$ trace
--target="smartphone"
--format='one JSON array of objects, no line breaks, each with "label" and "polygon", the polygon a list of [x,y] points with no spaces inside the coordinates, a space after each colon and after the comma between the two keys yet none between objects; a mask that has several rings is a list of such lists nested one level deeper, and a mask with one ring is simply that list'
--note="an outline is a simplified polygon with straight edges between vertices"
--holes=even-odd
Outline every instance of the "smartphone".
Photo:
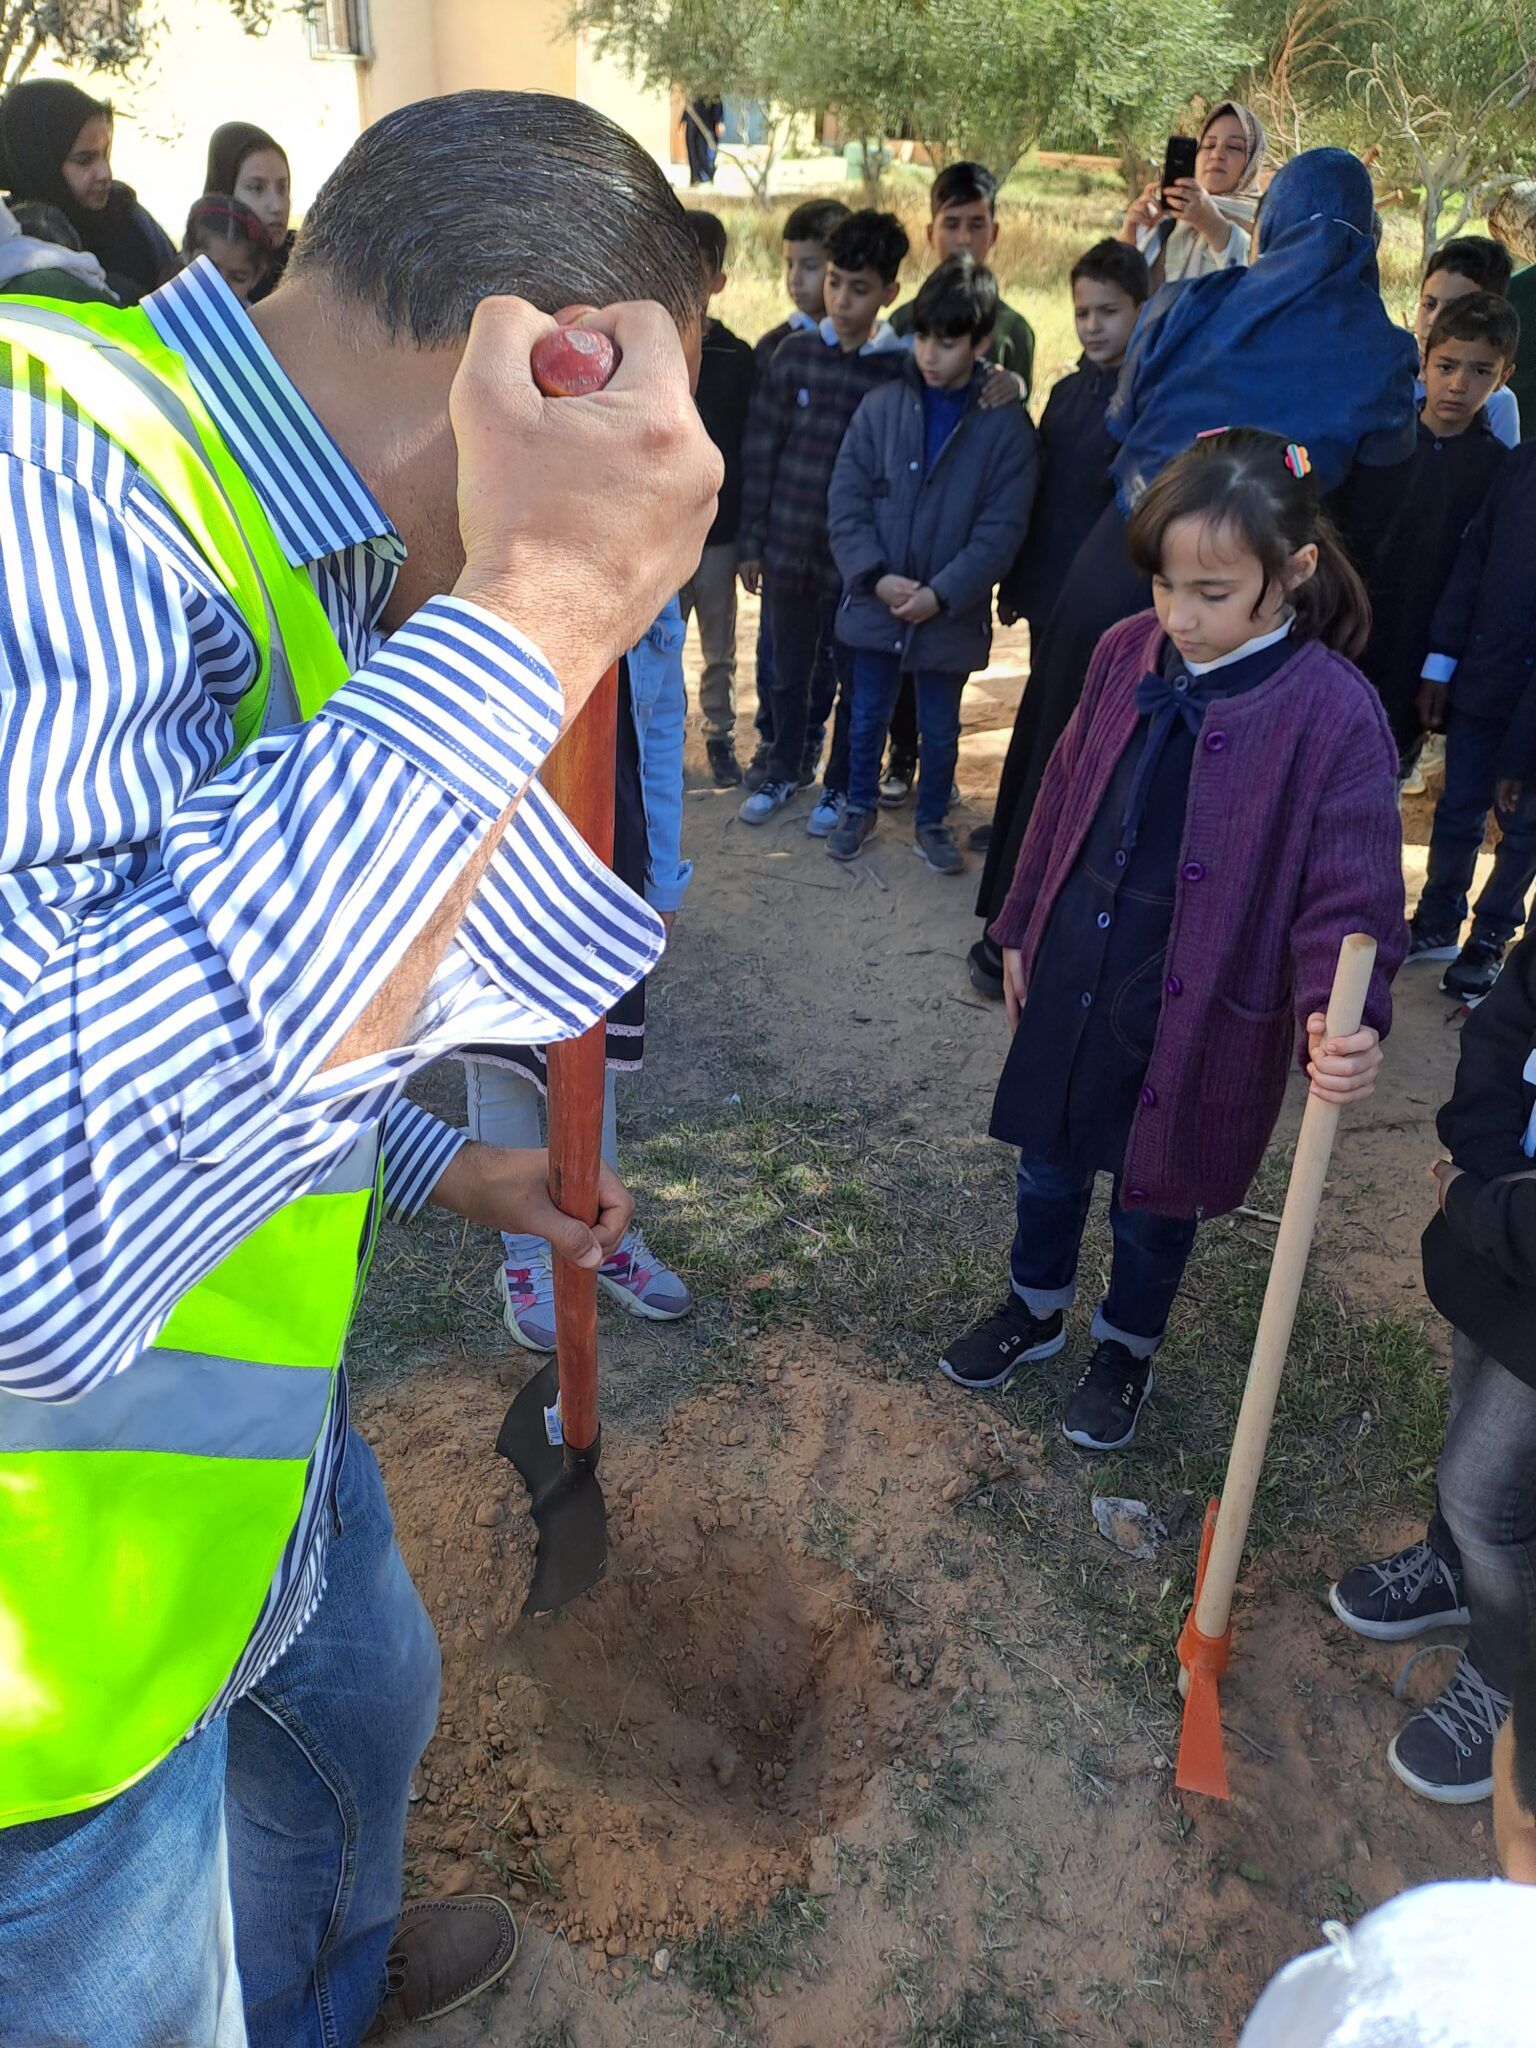
[{"label": "smartphone", "polygon": [[1195,177],[1198,144],[1193,136],[1173,135],[1167,138],[1161,181],[1162,192],[1165,202],[1169,187],[1180,180]]}]

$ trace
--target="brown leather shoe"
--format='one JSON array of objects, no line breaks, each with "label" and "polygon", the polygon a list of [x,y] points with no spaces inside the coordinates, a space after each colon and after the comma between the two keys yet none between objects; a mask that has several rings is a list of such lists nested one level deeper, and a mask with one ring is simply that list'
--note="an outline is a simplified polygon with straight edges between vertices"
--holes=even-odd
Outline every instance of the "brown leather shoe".
[{"label": "brown leather shoe", "polygon": [[378,2040],[406,2025],[442,2016],[498,1981],[511,1967],[517,1954],[518,1932],[511,1910],[503,1901],[487,1894],[410,1903],[401,1910],[394,1941],[386,1960],[387,1993],[364,2041]]}]

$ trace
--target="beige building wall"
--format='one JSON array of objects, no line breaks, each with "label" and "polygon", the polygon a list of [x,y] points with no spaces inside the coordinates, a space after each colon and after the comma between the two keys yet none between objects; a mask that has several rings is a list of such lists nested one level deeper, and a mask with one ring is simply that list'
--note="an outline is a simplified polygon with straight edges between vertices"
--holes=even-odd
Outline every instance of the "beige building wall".
[{"label": "beige building wall", "polygon": [[[673,119],[669,96],[648,92],[565,31],[566,0],[369,0],[371,62],[314,57],[304,24],[293,7],[279,6],[265,36],[247,37],[224,0],[163,0],[166,31],[145,72],[131,84],[72,71],[86,90],[112,100],[117,112],[114,166],[178,243],[188,208],[202,190],[208,137],[225,120],[251,120],[271,132],[290,154],[297,216],[364,124],[414,100],[475,86],[551,91],[584,100],[627,128],[665,166],[670,160]],[[40,62],[38,72],[62,68]]]}]

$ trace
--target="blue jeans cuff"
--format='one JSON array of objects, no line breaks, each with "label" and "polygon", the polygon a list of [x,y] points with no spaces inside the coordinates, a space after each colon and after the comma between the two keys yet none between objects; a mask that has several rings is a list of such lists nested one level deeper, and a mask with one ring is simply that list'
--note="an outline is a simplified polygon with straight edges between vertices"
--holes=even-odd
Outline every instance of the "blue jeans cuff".
[{"label": "blue jeans cuff", "polygon": [[1101,1306],[1095,1313],[1091,1327],[1091,1335],[1095,1343],[1114,1342],[1121,1344],[1138,1360],[1149,1360],[1160,1348],[1164,1339],[1164,1331],[1152,1337],[1130,1333],[1110,1324]]},{"label": "blue jeans cuff", "polygon": [[1043,1318],[1069,1309],[1074,1304],[1076,1293],[1075,1282],[1057,1289],[1044,1289],[1022,1286],[1015,1280],[1011,1282],[1013,1294],[1024,1303],[1032,1316]]}]

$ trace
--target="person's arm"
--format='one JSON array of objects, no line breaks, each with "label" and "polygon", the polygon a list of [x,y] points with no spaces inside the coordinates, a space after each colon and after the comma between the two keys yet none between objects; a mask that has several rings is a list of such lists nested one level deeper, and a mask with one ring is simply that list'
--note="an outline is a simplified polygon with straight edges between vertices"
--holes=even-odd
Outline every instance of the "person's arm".
[{"label": "person's arm", "polygon": [[828,533],[832,554],[846,590],[869,590],[890,567],[879,539],[875,517],[875,492],[880,470],[880,441],[876,402],[884,394],[879,390],[866,395],[856,410],[839,447],[828,492]]},{"label": "person's arm", "polygon": [[[692,565],[707,529],[719,465],[693,410],[676,332],[655,307],[607,314],[626,351],[616,400],[540,400],[527,374],[528,347],[549,321],[504,300],[481,306],[454,398],[467,595],[431,600],[303,727],[262,740],[172,808],[159,833],[160,866],[138,881],[130,864],[78,907],[58,857],[13,876],[0,948],[0,1385],[48,1399],[70,1396],[131,1361],[181,1294],[278,1206],[309,1188],[392,1104],[413,1067],[457,1042],[455,1000],[479,997],[487,913],[472,896],[483,873],[498,948],[541,964],[495,1006],[531,1042],[571,1034],[654,959],[660,932],[632,906],[593,956],[590,911],[541,791],[531,793],[528,827],[513,815],[567,716],[580,706],[637,608],[655,605]],[[8,699],[112,703],[120,688],[118,641],[98,620],[136,616],[141,637],[134,683],[151,698],[135,739],[151,762],[179,743],[203,692],[177,578],[101,503],[54,479],[60,502],[45,504],[31,475],[10,497],[14,545],[22,524],[53,595],[32,610],[51,630],[7,637]],[[50,816],[50,762],[23,724],[11,755],[11,791]],[[523,612],[571,677],[565,696],[543,656],[503,620]],[[92,784],[138,773],[127,746],[87,764]],[[541,963],[570,959],[576,978],[553,982]],[[54,549],[92,574],[53,576]],[[458,942],[459,905],[474,958]]]},{"label": "person's arm", "polygon": [[1536,1288],[1536,1185],[1527,1163],[1527,1172],[1513,1178],[1485,1180],[1465,1169],[1448,1177],[1442,1194],[1441,1209],[1454,1238],[1467,1251],[1491,1262],[1522,1289]]},{"label": "person's arm", "polygon": [[736,549],[744,586],[752,593],[759,587],[767,536],[768,520],[778,459],[789,425],[788,377],[781,358],[787,343],[782,343],[753,392],[742,442],[742,502]]},{"label": "person's arm", "polygon": [[1407,935],[1401,867],[1401,828],[1396,790],[1396,753],[1374,692],[1352,718],[1341,715],[1334,766],[1314,812],[1291,928],[1295,1012],[1299,1030],[1298,1063],[1305,1072],[1309,1056],[1309,1023],[1317,1013],[1326,1013],[1343,937],[1358,930],[1376,938],[1378,948],[1362,1022],[1384,1039],[1391,1027],[1391,984],[1406,951]]},{"label": "person's arm", "polygon": [[1036,487],[1037,437],[1028,417],[1021,412],[1008,415],[1008,431],[994,438],[981,504],[966,545],[928,582],[944,609],[957,613],[987,604],[994,585],[1011,567],[1027,530]]},{"label": "person's arm", "polygon": [[1522,1143],[1527,1120],[1527,1098],[1523,1072],[1536,1037],[1536,943],[1525,937],[1511,950],[1493,990],[1467,1017],[1462,1027],[1454,1087],[1436,1119],[1437,1134],[1456,1165],[1486,1181],[1531,1168]]},{"label": "person's arm", "polygon": [[1476,607],[1492,541],[1493,524],[1502,495],[1502,474],[1494,483],[1463,535],[1450,575],[1433,611],[1428,652],[1422,665],[1417,708],[1425,729],[1438,730],[1443,723],[1455,671],[1469,642]]}]

